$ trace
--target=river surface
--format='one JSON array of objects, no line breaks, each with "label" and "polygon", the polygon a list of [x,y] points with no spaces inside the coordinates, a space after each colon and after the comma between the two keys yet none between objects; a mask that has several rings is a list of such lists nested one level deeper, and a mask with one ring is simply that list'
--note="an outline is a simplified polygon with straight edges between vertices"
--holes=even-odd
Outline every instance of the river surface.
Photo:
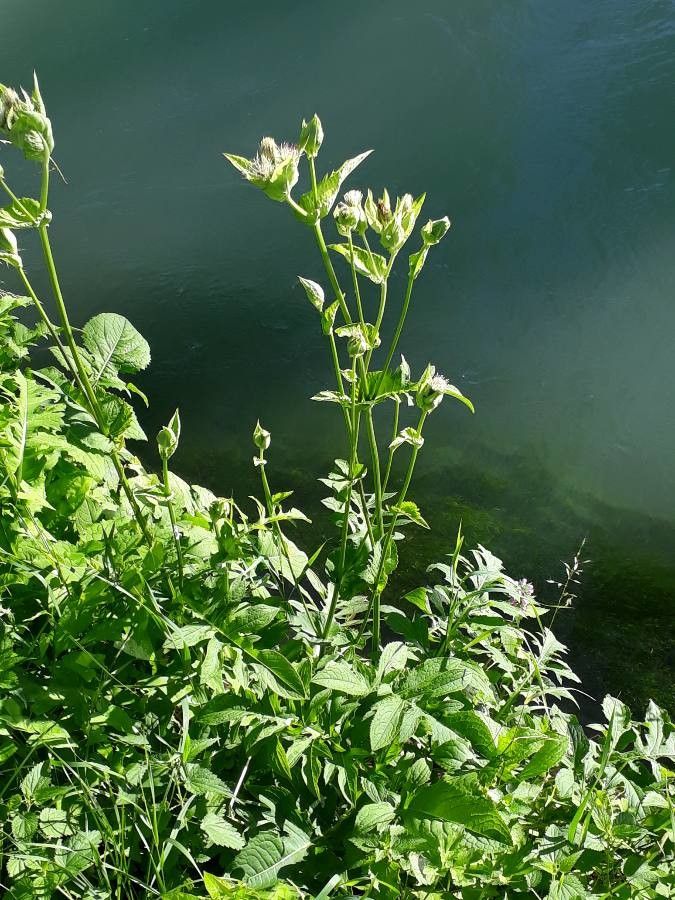
[{"label": "river surface", "polygon": [[[557,620],[587,687],[596,697],[609,689],[640,705],[651,694],[674,706],[675,490],[675,3],[670,0],[371,0],[367,3],[176,0],[2,0],[0,81],[27,85],[36,67],[56,130],[55,158],[67,181],[53,187],[54,240],[67,297],[77,323],[104,309],[128,315],[153,345],[153,365],[141,382],[153,401],[143,420],[150,434],[180,406],[184,434],[175,466],[184,476],[243,498],[257,489],[249,436],[258,416],[274,436],[270,474],[278,487],[293,488],[312,514],[320,511],[317,477],[345,448],[335,411],[308,398],[330,382],[330,370],[311,310],[295,281],[296,274],[321,275],[310,236],[287,212],[242,182],[221,158],[222,150],[249,155],[262,133],[293,141],[301,118],[319,112],[327,134],[320,160],[326,170],[367,147],[377,150],[352,180],[353,186],[427,193],[426,215],[452,217],[453,230],[433,255],[418,285],[402,349],[415,370],[432,360],[475,401],[476,415],[448,402],[432,418],[413,493],[434,528],[407,559],[410,582],[420,578],[425,565],[450,549],[460,519],[469,538],[503,556],[515,577],[530,577],[547,597],[584,536],[584,572],[575,607]],[[400,300],[405,272],[392,283],[392,307]]]}]

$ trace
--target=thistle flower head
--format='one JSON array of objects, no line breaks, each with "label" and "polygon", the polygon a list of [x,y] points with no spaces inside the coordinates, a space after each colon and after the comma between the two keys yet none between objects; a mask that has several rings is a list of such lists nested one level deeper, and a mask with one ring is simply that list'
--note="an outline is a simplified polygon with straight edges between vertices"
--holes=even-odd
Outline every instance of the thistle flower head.
[{"label": "thistle flower head", "polygon": [[250,179],[258,178],[262,180],[268,180],[273,177],[277,167],[289,161],[297,163],[300,157],[300,152],[296,146],[285,142],[279,144],[271,137],[263,137],[256,155],[250,162]]},{"label": "thistle flower head", "polygon": [[534,600],[534,586],[526,579],[521,579],[514,582],[512,586],[512,591],[509,592],[509,603],[516,608],[524,611],[528,609]]},{"label": "thistle flower head", "polygon": [[32,95],[23,90],[21,96],[13,89],[0,83],[0,130],[6,133],[10,142],[24,153],[26,159],[42,159],[46,153],[51,154],[54,144],[51,123],[46,113],[36,80]]},{"label": "thistle flower head", "polygon": [[283,142],[279,144],[271,137],[263,137],[256,154],[251,160],[230,154],[224,155],[247,180],[264,191],[271,199],[281,202],[287,201],[292,188],[297,182],[299,176],[298,165],[302,151],[295,145]]},{"label": "thistle flower head", "polygon": [[439,406],[445,395],[451,396],[461,401],[473,411],[473,405],[463,394],[442,375],[436,372],[435,367],[429,364],[424,372],[417,385],[416,398],[416,405],[425,412],[429,413]]},{"label": "thistle flower head", "polygon": [[344,236],[355,230],[363,232],[367,226],[365,214],[362,205],[362,192],[354,189],[345,194],[343,200],[335,206],[334,215],[338,231]]}]

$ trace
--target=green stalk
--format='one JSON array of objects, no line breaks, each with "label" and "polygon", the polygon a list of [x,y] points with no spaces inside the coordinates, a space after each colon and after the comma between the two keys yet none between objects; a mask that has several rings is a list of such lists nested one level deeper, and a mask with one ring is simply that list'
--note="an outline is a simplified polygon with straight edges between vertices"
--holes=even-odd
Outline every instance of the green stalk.
[{"label": "green stalk", "polygon": [[354,257],[354,249],[351,231],[348,234],[348,241],[350,253],[350,265],[352,274],[352,278],[360,324],[365,326],[365,321],[363,311],[357,273],[356,272]]},{"label": "green stalk", "polygon": [[43,305],[39,299],[32,286],[22,265],[17,270],[26,290],[38,312],[40,317],[47,328],[52,339],[60,351],[65,362],[69,367],[81,391],[84,393],[84,389],[80,381],[77,371],[71,364],[55,325],[50,320]]},{"label": "green stalk", "polygon": [[[390,445],[389,449],[386,469],[383,484],[383,494],[385,494],[390,476],[393,461],[394,449]],[[394,400],[395,405],[392,434],[392,444],[398,434],[399,417],[400,407],[400,400],[396,397]]]},{"label": "green stalk", "polygon": [[[377,333],[379,333],[386,306],[388,287],[388,281],[398,252],[394,252],[390,257],[384,279],[381,286],[380,293],[380,299],[375,326]],[[366,356],[366,366],[369,367],[373,351],[371,349]],[[371,253],[370,249],[364,234],[364,242],[369,253]]]},{"label": "green stalk", "polygon": [[367,433],[373,469],[373,482],[375,501],[375,523],[378,530],[379,538],[383,535],[384,527],[383,496],[379,455],[374,425],[372,406],[368,406],[365,411],[366,422],[367,426]]},{"label": "green stalk", "polygon": [[323,264],[334,292],[346,325],[352,324],[352,319],[346,303],[344,295],[340,288],[338,280],[327,249],[321,226],[320,219],[313,224],[313,231],[322,259]]},{"label": "green stalk", "polygon": [[383,379],[388,369],[399,342],[406,318],[410,302],[414,278],[409,276],[403,305],[393,338],[376,389],[376,395],[379,390]]},{"label": "green stalk", "polygon": [[[372,654],[375,659],[379,651],[380,631],[380,598],[381,592],[378,587],[396,527],[398,515],[395,511],[391,519],[382,548],[382,555],[376,578],[370,605],[372,609],[373,624],[372,643]],[[410,485],[420,447],[414,444],[403,484],[395,500],[395,506],[399,506],[404,500]],[[428,413],[422,410],[416,430],[420,435]]]},{"label": "green stalk", "polygon": [[168,458],[163,456],[162,459],[163,484],[165,496],[169,513],[173,539],[177,558],[179,587],[182,591],[183,586],[184,572],[182,550],[177,532],[177,525],[169,479]]},{"label": "green stalk", "polygon": [[[104,419],[101,408],[81,359],[70,322],[60,286],[46,224],[43,222],[37,227],[60,320],[78,377],[79,382],[89,403],[91,411],[101,432],[105,434]],[[111,457],[121,484],[144,538],[149,545],[153,542],[139,505],[129,483],[117,449],[114,446],[111,450]],[[49,157],[46,153],[43,165],[43,175],[41,193],[41,207],[44,211],[48,200],[49,178]]]},{"label": "green stalk", "polygon": [[354,469],[356,462],[358,438],[357,425],[356,396],[356,358],[352,367],[351,404],[351,424],[350,480],[348,485],[342,524],[340,550],[338,567],[333,585],[332,595],[322,635],[324,641],[329,633],[334,618],[339,596],[339,592],[344,571],[346,556],[346,550],[349,528],[349,514],[350,510]]},{"label": "green stalk", "polygon": [[[291,561],[286,540],[284,536],[278,521],[274,520],[273,527],[279,546],[289,567],[294,586],[309,620],[313,620],[299,584]],[[271,491],[265,469],[264,449],[260,448],[259,457],[259,466],[261,473],[261,479],[267,512],[270,519],[275,519],[275,514]]]}]

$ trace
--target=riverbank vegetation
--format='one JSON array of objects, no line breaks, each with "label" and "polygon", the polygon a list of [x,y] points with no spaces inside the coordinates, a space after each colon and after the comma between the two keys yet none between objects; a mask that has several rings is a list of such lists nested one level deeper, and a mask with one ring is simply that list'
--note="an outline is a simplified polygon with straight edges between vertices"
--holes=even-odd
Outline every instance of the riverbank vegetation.
[{"label": "riverbank vegetation", "polygon": [[[20,197],[0,164],[6,204],[0,211],[0,260],[16,283],[0,296],[0,887],[14,898],[322,898],[650,898],[675,896],[675,733],[668,714],[651,702],[642,720],[611,696],[597,709],[597,724],[584,729],[574,714],[578,683],[551,628],[570,595],[569,584],[553,607],[538,600],[528,582],[511,579],[487,548],[466,549],[460,532],[417,588],[397,591],[398,545],[429,525],[410,494],[428,416],[470,414],[473,404],[432,365],[414,374],[399,351],[417,280],[451,226],[447,217],[418,221],[426,198],[344,190],[344,182],[369,155],[362,153],[326,175],[315,168],[324,133],[317,116],[302,124],[296,145],[264,138],[254,157],[226,156],[244,178],[287,209],[316,246],[324,277],[300,277],[334,383],[314,399],[334,405],[345,429],[344,451],[322,478],[335,538],[316,546],[311,524],[274,477],[274,439],[260,423],[252,436],[253,463],[260,476],[259,500],[220,496],[183,480],[169,468],[182,434],[178,411],[158,434],[156,470],[143,466],[132,448],[141,440],[144,396],[131,379],[150,364],[150,347],[129,321],[114,312],[97,315],[77,330],[70,321],[50,241],[49,187],[53,169],[53,132],[37,83],[29,95],[0,85],[3,163],[19,150],[40,175],[34,197]],[[39,296],[21,255],[29,239],[41,247],[51,295]],[[396,264],[406,273],[403,297],[388,288]],[[392,335],[381,333],[386,310],[393,303],[399,318]],[[37,348],[51,350],[51,363],[34,369]]]}]

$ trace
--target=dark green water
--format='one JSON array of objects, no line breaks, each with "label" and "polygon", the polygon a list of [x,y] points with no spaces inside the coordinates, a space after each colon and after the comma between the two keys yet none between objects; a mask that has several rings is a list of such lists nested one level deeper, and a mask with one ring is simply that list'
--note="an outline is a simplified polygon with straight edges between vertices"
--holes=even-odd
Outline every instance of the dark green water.
[{"label": "dark green water", "polygon": [[329,370],[310,309],[295,283],[295,273],[320,276],[309,235],[283,210],[241,182],[222,160],[221,151],[250,152],[262,133],[293,140],[300,117],[319,111],[327,133],[322,159],[326,168],[365,148],[377,148],[352,185],[428,193],[428,215],[450,214],[455,226],[420,280],[403,351],[415,368],[431,359],[475,401],[476,417],[447,403],[431,421],[415,493],[434,529],[408,561],[410,580],[451,545],[460,517],[470,540],[484,543],[508,560],[510,571],[544,585],[587,535],[588,564],[576,609],[559,622],[589,691],[613,690],[640,704],[649,693],[674,706],[675,476],[675,209],[675,4],[670,0],[494,0],[255,3],[163,0],[2,0],[0,81],[28,83],[35,66],[57,130],[56,158],[69,183],[53,187],[54,240],[75,321],[112,308],[130,317],[153,345],[154,363],[144,382],[153,404],[144,421],[150,433],[180,405],[185,435],[176,466],[186,476],[244,497],[258,488],[249,463],[251,429],[258,415],[273,434],[277,482],[295,489],[312,511],[319,508],[315,477],[343,447],[334,411],[307,399],[329,381]]}]

